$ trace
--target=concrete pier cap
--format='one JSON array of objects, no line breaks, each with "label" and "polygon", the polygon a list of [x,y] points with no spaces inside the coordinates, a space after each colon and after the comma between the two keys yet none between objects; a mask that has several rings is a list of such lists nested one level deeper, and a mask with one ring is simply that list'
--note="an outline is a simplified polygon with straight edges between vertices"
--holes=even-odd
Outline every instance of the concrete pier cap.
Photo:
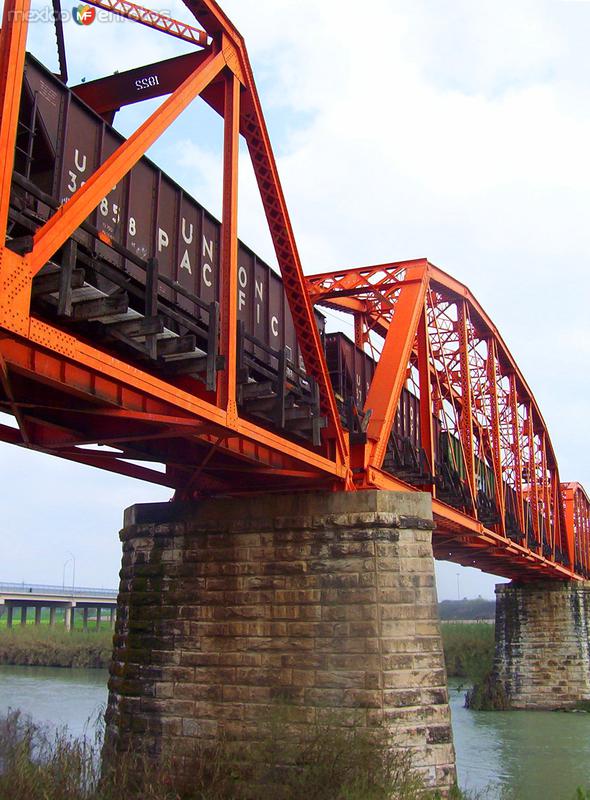
[{"label": "concrete pier cap", "polygon": [[501,584],[496,586],[496,636],[493,678],[502,688],[510,707],[517,709],[568,709],[590,699],[590,581],[567,581],[543,580],[534,582]]},{"label": "concrete pier cap", "polygon": [[156,753],[173,751],[180,758],[196,745],[227,737],[246,744],[260,736],[260,718],[277,700],[297,709],[291,729],[302,737],[324,713],[342,725],[385,726],[393,747],[411,751],[414,767],[444,795],[456,781],[445,666],[439,625],[432,547],[432,508],[429,494],[370,491],[352,493],[316,493],[210,500],[190,504],[164,503],[135,505],[125,511],[121,578],[107,714],[107,741],[114,750],[140,746]]}]

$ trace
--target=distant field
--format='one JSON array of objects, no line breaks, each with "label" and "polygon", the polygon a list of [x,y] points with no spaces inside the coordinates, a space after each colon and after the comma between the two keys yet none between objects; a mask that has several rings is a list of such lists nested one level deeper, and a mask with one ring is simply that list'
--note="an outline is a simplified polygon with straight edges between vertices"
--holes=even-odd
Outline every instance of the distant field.
[{"label": "distant field", "polygon": [[35,625],[22,626],[18,625],[11,629],[0,629],[0,664],[41,666],[103,668],[109,664],[112,646],[112,632],[108,630],[91,630],[87,632],[77,629],[68,633],[63,626]]},{"label": "distant field", "polygon": [[441,621],[464,620],[495,620],[495,600],[490,600],[482,598],[476,598],[474,599],[452,600],[444,600],[439,603],[439,614]]}]

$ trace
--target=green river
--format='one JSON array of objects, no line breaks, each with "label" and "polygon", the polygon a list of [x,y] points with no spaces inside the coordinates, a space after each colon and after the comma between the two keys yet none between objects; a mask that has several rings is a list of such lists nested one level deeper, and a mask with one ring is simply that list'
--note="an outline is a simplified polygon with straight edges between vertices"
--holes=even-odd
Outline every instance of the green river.
[{"label": "green river", "polygon": [[[576,786],[590,787],[590,714],[549,712],[472,712],[463,708],[463,692],[457,692],[457,681],[451,682],[450,694],[459,781],[463,788],[476,790],[487,789],[485,798],[492,800],[499,797],[503,786],[511,787],[517,800],[573,800]],[[97,716],[106,703],[106,671],[98,670],[0,666],[0,715],[10,708],[19,708],[38,721],[60,726],[67,725],[72,734],[81,735],[85,730],[91,733]]]}]

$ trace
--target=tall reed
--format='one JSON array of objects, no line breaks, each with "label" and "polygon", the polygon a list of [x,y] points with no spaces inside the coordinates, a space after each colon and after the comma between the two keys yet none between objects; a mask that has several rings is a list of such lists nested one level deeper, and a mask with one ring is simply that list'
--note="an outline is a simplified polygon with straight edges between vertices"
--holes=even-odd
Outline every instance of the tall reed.
[{"label": "tall reed", "polygon": [[43,626],[16,626],[12,628],[0,630],[0,664],[64,667],[106,668],[110,661],[112,646],[112,632],[103,630],[99,631],[66,631],[62,628]]},{"label": "tall reed", "polygon": [[[147,754],[129,753],[105,760],[110,766],[100,770],[102,734],[93,740],[72,738],[64,731],[51,732],[15,711],[0,721],[0,800],[424,800],[438,796],[425,788],[422,778],[412,769],[410,753],[391,748],[387,733],[377,726],[371,733],[355,725],[346,729],[324,722],[313,727],[309,736],[303,740],[287,735],[280,709],[273,723],[264,727],[265,734],[255,750],[249,752],[247,757],[230,742],[222,742],[204,751],[195,751],[188,763],[175,758],[174,752],[155,760]],[[458,791],[452,797],[462,797]]]}]

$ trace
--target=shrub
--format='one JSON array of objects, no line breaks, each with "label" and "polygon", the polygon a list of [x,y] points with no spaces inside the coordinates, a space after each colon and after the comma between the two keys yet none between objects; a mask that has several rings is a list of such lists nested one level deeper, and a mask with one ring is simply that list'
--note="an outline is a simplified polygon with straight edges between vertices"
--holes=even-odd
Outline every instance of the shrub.
[{"label": "shrub", "polygon": [[[315,726],[304,740],[286,734],[288,727],[281,722],[281,711],[268,725],[263,725],[264,735],[247,758],[230,742],[222,742],[206,751],[198,752],[181,769],[173,754],[158,760],[133,752],[107,760],[107,766],[100,775],[101,734],[94,742],[70,738],[64,730],[52,734],[15,711],[0,721],[0,800],[119,800],[123,797],[127,800],[296,800],[433,800],[439,795],[427,791],[419,776],[411,769],[409,753],[392,749],[386,732],[378,726],[371,731],[355,726],[345,729],[331,724],[329,720]],[[456,800],[463,796],[457,791],[451,796]]]},{"label": "shrub", "polygon": [[510,706],[502,685],[496,682],[492,671],[490,671],[473,684],[473,686],[466,692],[465,699],[465,707],[474,710],[494,711],[495,710],[508,710]]}]

